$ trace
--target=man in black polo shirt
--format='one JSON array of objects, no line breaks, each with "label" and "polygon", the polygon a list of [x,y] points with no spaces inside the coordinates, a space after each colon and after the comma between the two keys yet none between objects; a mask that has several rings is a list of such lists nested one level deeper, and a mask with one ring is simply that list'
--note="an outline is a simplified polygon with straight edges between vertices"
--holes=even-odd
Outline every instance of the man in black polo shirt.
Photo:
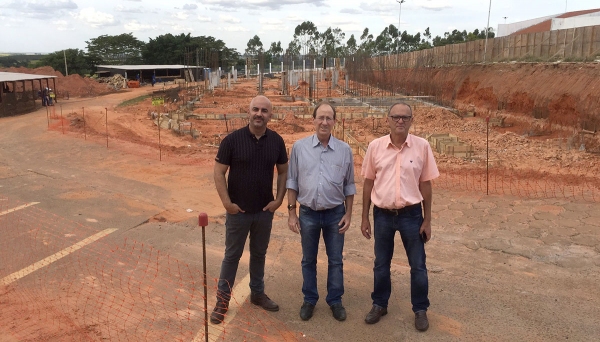
[{"label": "man in black polo shirt", "polygon": [[[282,203],[286,192],[287,162],[288,161],[285,144],[281,136],[266,127],[272,115],[272,103],[264,96],[257,96],[250,103],[248,115],[249,125],[231,133],[221,143],[215,161],[214,178],[217,191],[226,211],[226,231],[225,252],[218,284],[217,302],[210,319],[213,324],[221,323],[228,308],[240,258],[243,252],[246,239],[250,234],[250,261],[249,265],[250,277],[251,302],[269,311],[279,311],[279,306],[264,293],[264,274],[265,258],[270,238],[273,214]],[[273,196],[272,184],[275,165],[277,169],[277,196]],[[229,169],[227,182],[225,176]]]}]

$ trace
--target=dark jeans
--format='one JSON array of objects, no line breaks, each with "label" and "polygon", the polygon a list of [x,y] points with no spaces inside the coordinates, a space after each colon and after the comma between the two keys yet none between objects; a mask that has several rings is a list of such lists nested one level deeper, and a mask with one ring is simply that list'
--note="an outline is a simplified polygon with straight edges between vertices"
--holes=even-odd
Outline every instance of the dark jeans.
[{"label": "dark jeans", "polygon": [[300,206],[299,215],[299,219],[302,248],[303,253],[302,264],[303,283],[302,290],[304,297],[304,301],[316,305],[319,298],[317,286],[317,257],[321,232],[322,232],[328,258],[327,293],[326,301],[328,305],[341,303],[341,298],[344,293],[343,274],[343,265],[342,254],[344,243],[344,234],[340,234],[338,224],[346,212],[343,204],[334,208],[320,211],[315,211],[305,206]]},{"label": "dark jeans", "polygon": [[251,214],[247,213],[239,213],[234,215],[227,213],[226,218],[226,229],[225,254],[222,263],[218,288],[217,300],[222,300],[229,301],[231,296],[231,289],[233,288],[240,259],[243,253],[246,240],[249,234],[250,238],[250,260],[249,265],[250,281],[249,285],[252,293],[264,293],[264,270],[266,253],[270,239],[271,228],[272,228],[273,213],[269,211],[260,212]]},{"label": "dark jeans", "polygon": [[410,267],[411,283],[411,300],[413,312],[427,310],[429,306],[428,291],[428,278],[426,266],[426,257],[424,243],[420,238],[419,231],[423,220],[421,204],[401,211],[397,215],[388,214],[378,207],[374,207],[374,236],[375,240],[374,289],[371,296],[374,304],[384,307],[388,307],[388,301],[391,294],[391,281],[390,270],[394,249],[394,238],[396,231],[399,231],[406,253]]}]

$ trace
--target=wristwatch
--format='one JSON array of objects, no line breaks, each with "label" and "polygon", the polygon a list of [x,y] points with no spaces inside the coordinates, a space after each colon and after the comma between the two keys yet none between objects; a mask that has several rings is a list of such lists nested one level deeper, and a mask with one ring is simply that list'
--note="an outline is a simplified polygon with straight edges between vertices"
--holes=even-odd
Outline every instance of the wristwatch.
[{"label": "wristwatch", "polygon": [[288,207],[287,205],[288,210],[292,210],[296,208],[296,205],[294,204],[288,204]]}]

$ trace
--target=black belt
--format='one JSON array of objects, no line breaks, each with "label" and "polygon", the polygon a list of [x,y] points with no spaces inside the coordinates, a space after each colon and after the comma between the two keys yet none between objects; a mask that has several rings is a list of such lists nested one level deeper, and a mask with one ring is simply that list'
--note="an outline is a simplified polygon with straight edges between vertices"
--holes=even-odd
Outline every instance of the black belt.
[{"label": "black belt", "polygon": [[377,208],[386,214],[396,216],[402,214],[415,208],[421,206],[421,203],[410,205],[402,208],[396,209],[386,209],[375,206],[373,207]]}]

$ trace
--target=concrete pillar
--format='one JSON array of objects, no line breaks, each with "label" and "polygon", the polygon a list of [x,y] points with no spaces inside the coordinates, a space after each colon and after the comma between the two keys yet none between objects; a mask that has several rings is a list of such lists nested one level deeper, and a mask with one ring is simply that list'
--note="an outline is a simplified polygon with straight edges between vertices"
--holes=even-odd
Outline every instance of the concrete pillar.
[{"label": "concrete pillar", "polygon": [[316,59],[313,60],[314,63],[312,64],[314,64],[313,69],[316,69]]},{"label": "concrete pillar", "polygon": [[249,77],[248,74],[248,66],[246,63],[245,68],[245,77],[248,78]]},{"label": "concrete pillar", "polygon": [[259,94],[263,94],[263,75],[260,71],[260,67],[261,66],[257,65],[258,79],[258,86],[259,90],[258,91]]},{"label": "concrete pillar", "polygon": [[269,63],[269,72],[271,75],[272,71],[272,63]]},{"label": "concrete pillar", "polygon": [[231,89],[231,73],[227,73],[227,89]]},{"label": "concrete pillar", "polygon": [[284,68],[284,64],[285,63],[281,62],[281,71],[282,73],[284,69],[282,68]]},{"label": "concrete pillar", "polygon": [[292,61],[292,70],[295,70],[294,61]]}]

